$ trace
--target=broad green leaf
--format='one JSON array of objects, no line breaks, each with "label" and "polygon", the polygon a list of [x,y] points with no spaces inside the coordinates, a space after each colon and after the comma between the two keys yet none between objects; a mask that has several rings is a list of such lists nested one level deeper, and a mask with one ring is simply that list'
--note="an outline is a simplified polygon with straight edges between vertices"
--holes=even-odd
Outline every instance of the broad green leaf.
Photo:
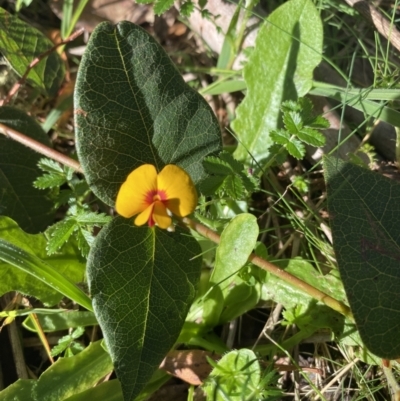
[{"label": "broad green leaf", "polygon": [[[84,281],[84,277],[85,265],[80,257],[80,253],[72,243],[66,244],[61,253],[50,256],[47,255],[46,248],[47,243],[44,234],[39,234],[33,235],[25,233],[14,221],[6,217],[0,217],[0,239],[12,244],[31,255],[35,256],[45,263],[65,278],[75,283]],[[25,294],[33,296],[39,299],[44,303],[51,306],[59,302],[62,297],[62,295],[31,275],[1,260],[0,263],[0,295],[15,290]]]},{"label": "broad green leaf", "polygon": [[[64,312],[38,314],[36,316],[39,321],[41,327],[44,332],[52,332],[56,331],[67,330],[71,328],[90,326],[97,325],[98,323],[96,318],[93,312],[85,311],[67,311],[62,311]],[[36,332],[36,326],[33,324],[31,316],[28,316],[23,323],[24,328],[31,331]]]},{"label": "broad green leaf", "polygon": [[157,0],[154,7],[154,12],[158,15],[160,15],[164,12],[171,8],[174,3],[174,0]]},{"label": "broad green leaf", "polygon": [[216,258],[213,272],[210,279],[210,283],[217,284],[222,282],[237,273],[245,264],[250,254],[255,249],[259,229],[257,224],[257,220],[255,216],[247,213],[243,213],[232,219],[221,235],[221,239],[217,249]]},{"label": "broad green leaf", "polygon": [[[332,273],[325,275],[320,274],[310,263],[300,258],[294,258],[289,260],[284,260],[272,261],[278,266],[286,271],[325,293],[342,302],[347,303],[346,298],[341,280]],[[277,303],[282,303],[286,309],[295,308],[298,304],[306,307],[310,307],[313,298],[305,293],[301,290],[285,282],[273,275],[269,274],[263,286],[263,291],[262,298],[264,301],[271,300]]]},{"label": "broad green leaf", "polygon": [[[29,66],[37,57],[42,55],[55,45],[39,31],[17,17],[0,8],[0,49],[2,54],[11,66],[19,76],[23,76]],[[49,55],[43,58],[37,65],[32,68],[27,77],[27,81],[33,86],[37,88],[50,97],[54,97],[60,87],[65,75],[65,68],[64,63],[59,55],[56,51],[52,51]]]},{"label": "broad green leaf", "polygon": [[105,351],[101,345],[101,340],[91,344],[83,351],[75,356],[64,358],[60,358],[49,368],[41,375],[33,392],[34,401],[49,401],[62,400],[92,387],[102,378],[113,370],[112,363],[109,354]]},{"label": "broad green leaf", "polygon": [[9,386],[5,389],[0,392],[0,401],[34,401],[32,398],[32,391],[36,384],[35,380],[20,379]]},{"label": "broad green leaf", "polygon": [[[45,230],[50,223],[54,220],[53,203],[47,198],[49,192],[34,188],[33,183],[42,171],[36,165],[41,158],[39,154],[23,145],[0,134],[0,186],[1,190],[0,203],[0,214],[8,216],[17,221],[21,228],[30,233],[36,233]],[[0,122],[42,143],[47,146],[51,146],[49,139],[36,121],[21,110],[6,106],[0,108]]]},{"label": "broad green leaf", "polygon": [[211,373],[204,386],[208,401],[236,401],[258,399],[257,395],[261,389],[260,387],[261,369],[257,357],[254,352],[248,349],[241,349],[232,351],[222,357]]},{"label": "broad green leaf", "polygon": [[308,92],[312,85],[312,72],[321,60],[323,36],[322,24],[318,11],[311,0],[290,0],[281,6],[272,13],[259,30],[254,49],[247,64],[244,68],[244,76],[247,86],[246,97],[237,109],[237,115],[232,124],[234,130],[239,139],[239,146],[235,153],[239,160],[250,160],[249,152],[256,160],[262,160],[268,157],[268,149],[273,143],[269,135],[270,131],[275,130],[280,127],[280,107],[282,102],[289,99],[295,100]]},{"label": "broad green leaf", "polygon": [[60,358],[40,376],[39,380],[20,380],[15,383],[0,393],[0,401],[61,401],[73,395],[93,387],[97,382],[113,369],[110,357],[101,345],[101,341],[97,341],[89,346],[78,355],[66,358]]},{"label": "broad green leaf", "polygon": [[388,359],[400,358],[400,296],[400,271],[399,267],[400,253],[400,185],[396,182],[361,167],[330,157],[325,157],[324,165],[328,191],[328,206],[331,222],[334,248],[343,282],[356,323],[362,339],[369,350],[378,356]]},{"label": "broad green leaf", "polygon": [[80,65],[75,92],[75,108],[77,147],[79,157],[89,184],[96,195],[108,205],[113,205],[120,186],[132,170],[145,163],[153,164],[160,170],[167,164],[178,164],[188,172],[196,184],[206,177],[202,164],[203,157],[218,152],[221,148],[221,141],[218,123],[212,111],[203,98],[186,84],[161,46],[143,29],[126,21],[113,26],[107,23],[100,24],[93,32]]},{"label": "broad green leaf", "polygon": [[93,300],[93,306],[98,319],[118,377],[121,382],[125,401],[131,401],[139,394],[177,339],[195,294],[195,288],[200,276],[201,258],[194,258],[200,254],[201,250],[195,239],[177,227],[175,232],[171,233],[158,228],[138,227],[134,226],[132,221],[118,217],[100,231],[95,241],[88,259],[88,280]]},{"label": "broad green leaf", "polygon": [[49,265],[44,262],[39,258],[10,243],[10,242],[0,239],[0,260],[9,264],[31,275],[35,278],[43,282],[63,295],[71,299],[87,309],[92,310],[90,300],[84,292],[80,289],[71,281],[66,278]]},{"label": "broad green leaf", "polygon": [[69,397],[64,401],[85,401],[89,400],[114,401],[124,401],[121,388],[121,383],[117,380],[111,380],[102,383],[93,388],[87,390],[81,393]]}]

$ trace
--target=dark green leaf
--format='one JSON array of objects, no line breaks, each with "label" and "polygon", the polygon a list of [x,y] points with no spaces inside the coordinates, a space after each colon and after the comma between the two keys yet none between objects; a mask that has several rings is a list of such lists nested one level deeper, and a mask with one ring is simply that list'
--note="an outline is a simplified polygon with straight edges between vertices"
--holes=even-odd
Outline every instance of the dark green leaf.
[{"label": "dark green leaf", "polygon": [[220,153],[219,158],[224,161],[230,165],[233,171],[239,174],[245,169],[244,164],[235,159],[231,153],[225,151]]},{"label": "dark green leaf", "polygon": [[[36,233],[44,230],[53,220],[54,215],[52,202],[47,198],[48,192],[39,190],[33,187],[33,182],[42,173],[37,165],[40,158],[39,154],[19,143],[0,135],[0,186],[1,190],[0,203],[0,214],[8,216],[17,221],[21,228],[30,233]],[[47,146],[51,146],[47,136],[35,120],[22,111],[11,107],[0,107],[0,122],[42,143]]]},{"label": "dark green leaf", "polygon": [[121,185],[132,170],[145,163],[154,164],[160,171],[166,163],[178,164],[188,172],[196,184],[207,176],[201,163],[205,156],[218,152],[221,148],[221,139],[219,125],[212,111],[204,99],[187,85],[161,46],[143,29],[127,21],[112,26],[106,22],[98,25],[91,37],[80,65],[75,92],[75,109],[77,136],[77,149],[88,183],[96,195],[108,205],[113,205],[118,191]]},{"label": "dark green leaf", "polygon": [[206,170],[209,174],[213,174],[227,176],[232,174],[233,170],[231,166],[227,162],[220,159],[219,157],[210,156],[206,158],[205,158],[203,162],[203,165]]},{"label": "dark green leaf", "polygon": [[243,184],[241,180],[238,176],[229,176],[225,179],[224,184],[224,190],[226,191],[228,196],[236,200],[237,199],[241,199],[244,195],[244,188]]},{"label": "dark green leaf", "polygon": [[400,283],[400,271],[399,267],[400,253],[400,185],[396,182],[364,168],[329,157],[324,158],[325,176],[328,186],[328,207],[331,220],[334,249],[344,285],[355,320],[362,339],[367,347],[376,355],[386,359],[396,359],[400,357],[400,299],[399,295]]},{"label": "dark green leaf", "polygon": [[221,188],[224,183],[226,176],[210,176],[201,182],[200,186],[200,190],[202,194],[206,196],[210,196],[215,195],[217,191]]},{"label": "dark green leaf", "polygon": [[[17,17],[0,8],[0,49],[2,54],[19,76],[23,76],[31,63],[39,56],[43,54],[55,45],[39,31]],[[53,51],[32,68],[27,77],[27,81],[32,85],[51,97],[55,96],[60,87],[65,75],[65,67],[63,62],[57,51]]]},{"label": "dark green leaf", "polygon": [[185,319],[189,307],[195,294],[195,288],[200,276],[201,259],[195,257],[201,253],[200,247],[194,238],[183,233],[179,227],[172,233],[156,228],[134,226],[132,221],[117,217],[111,223],[104,227],[96,239],[88,259],[88,279],[95,312],[103,331],[106,343],[111,355],[117,375],[121,382],[125,400],[129,401],[139,394],[177,339]]}]

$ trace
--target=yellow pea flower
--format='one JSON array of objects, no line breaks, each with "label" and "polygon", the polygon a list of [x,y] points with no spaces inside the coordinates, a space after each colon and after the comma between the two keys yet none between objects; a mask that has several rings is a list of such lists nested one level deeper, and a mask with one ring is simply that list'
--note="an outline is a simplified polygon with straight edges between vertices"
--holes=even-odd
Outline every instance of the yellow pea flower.
[{"label": "yellow pea flower", "polygon": [[135,225],[140,226],[146,223],[151,227],[157,224],[160,228],[167,229],[172,223],[172,219],[168,211],[180,217],[184,217],[193,212],[197,204],[197,192],[192,180],[188,173],[181,168],[175,165],[166,165],[158,175],[155,166],[149,164],[145,164],[132,171],[122,185],[118,193],[116,201],[116,209],[119,214],[124,217],[128,218],[138,215],[134,221]]}]

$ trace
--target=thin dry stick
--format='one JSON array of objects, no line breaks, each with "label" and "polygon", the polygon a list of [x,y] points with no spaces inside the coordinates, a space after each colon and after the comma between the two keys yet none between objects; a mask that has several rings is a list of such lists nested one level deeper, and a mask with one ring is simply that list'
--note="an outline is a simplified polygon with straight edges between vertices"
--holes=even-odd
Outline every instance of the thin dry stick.
[{"label": "thin dry stick", "polygon": [[347,4],[354,8],[365,18],[373,24],[377,31],[395,47],[400,52],[400,33],[395,26],[388,21],[370,2],[371,1],[357,0],[345,0]]},{"label": "thin dry stick", "polygon": [[79,162],[59,152],[54,150],[43,144],[13,129],[5,125],[0,123],[0,132],[6,136],[24,145],[45,156],[61,163],[73,169],[78,172],[83,173],[82,169]]},{"label": "thin dry stick", "polygon": [[15,85],[11,89],[6,98],[0,101],[0,106],[4,106],[5,104],[9,103],[13,96],[17,93],[19,89],[24,83],[30,71],[42,60],[54,51],[59,47],[68,43],[74,40],[84,32],[84,28],[80,28],[68,37],[59,43],[58,43],[45,52],[36,57],[29,65],[23,75]]}]

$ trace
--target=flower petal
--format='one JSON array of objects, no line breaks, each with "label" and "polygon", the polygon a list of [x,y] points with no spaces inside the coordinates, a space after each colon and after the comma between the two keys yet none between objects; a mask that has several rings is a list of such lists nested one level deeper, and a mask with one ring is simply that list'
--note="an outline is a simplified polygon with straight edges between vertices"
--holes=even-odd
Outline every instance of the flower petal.
[{"label": "flower petal", "polygon": [[154,220],[160,228],[165,229],[169,227],[172,223],[172,219],[171,218],[168,214],[166,208],[166,207],[162,202],[158,201],[157,200],[154,204],[153,215],[154,216],[152,216]]},{"label": "flower petal", "polygon": [[148,222],[152,215],[153,214],[154,204],[152,204],[149,206],[136,217],[135,222],[134,220],[135,225],[139,226],[143,225]]},{"label": "flower petal", "polygon": [[190,175],[183,169],[175,165],[166,165],[158,175],[157,180],[157,184],[158,190],[165,191],[167,194],[167,200],[166,204],[168,209],[177,216],[183,217],[193,212],[197,205],[198,198],[196,189]]},{"label": "flower petal", "polygon": [[146,201],[146,194],[150,191],[155,191],[157,188],[157,172],[155,167],[150,164],[145,164],[132,171],[128,176],[126,180],[122,185],[118,193],[115,206],[118,213],[122,216],[128,218],[133,216],[145,210],[150,205]]}]

